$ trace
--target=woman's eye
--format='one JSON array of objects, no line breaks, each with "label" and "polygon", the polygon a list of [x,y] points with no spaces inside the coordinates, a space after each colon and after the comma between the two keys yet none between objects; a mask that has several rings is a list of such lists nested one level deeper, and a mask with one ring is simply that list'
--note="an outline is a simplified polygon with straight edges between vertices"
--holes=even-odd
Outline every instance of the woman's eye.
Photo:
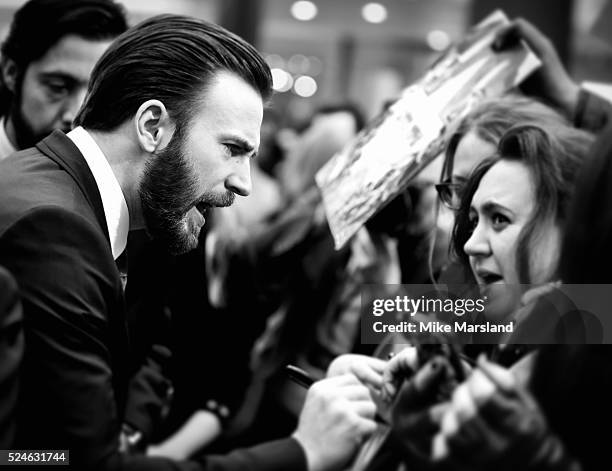
[{"label": "woman's eye", "polygon": [[494,229],[501,229],[503,228],[510,222],[508,218],[502,214],[498,213],[496,213],[492,215],[491,219]]},{"label": "woman's eye", "polygon": [[474,216],[475,217],[470,217],[468,221],[468,233],[471,235],[474,231],[476,228],[478,224],[478,217]]}]

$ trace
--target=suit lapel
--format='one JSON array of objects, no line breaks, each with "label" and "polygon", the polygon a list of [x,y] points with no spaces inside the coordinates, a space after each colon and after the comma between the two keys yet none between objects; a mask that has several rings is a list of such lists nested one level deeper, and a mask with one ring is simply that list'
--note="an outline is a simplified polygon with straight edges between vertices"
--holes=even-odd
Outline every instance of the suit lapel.
[{"label": "suit lapel", "polygon": [[[39,142],[36,146],[38,150],[55,162],[71,176],[91,207],[109,245],[109,254],[111,248],[106,219],[100,193],[93,175],[87,163],[76,145],[61,131],[55,131],[46,138]],[[112,359],[113,380],[118,409],[121,413],[125,404],[125,395],[129,378],[128,363],[123,360],[130,357],[130,350],[125,313],[124,298],[122,294],[119,271],[116,271],[118,300],[118,310],[110,309],[107,314],[112,333],[110,337],[111,341],[109,347],[111,351]]]},{"label": "suit lapel", "polygon": [[90,205],[102,230],[110,246],[110,241],[106,219],[100,193],[93,175],[87,163],[79,150],[76,146],[63,132],[56,130],[51,134],[36,145],[37,149],[54,161],[61,167],[72,177]]}]

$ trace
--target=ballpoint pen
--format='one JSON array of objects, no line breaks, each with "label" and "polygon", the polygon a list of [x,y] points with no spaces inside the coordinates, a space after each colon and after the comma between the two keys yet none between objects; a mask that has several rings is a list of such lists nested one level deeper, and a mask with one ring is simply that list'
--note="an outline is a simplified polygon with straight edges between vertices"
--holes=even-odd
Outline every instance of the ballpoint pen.
[{"label": "ballpoint pen", "polygon": [[[291,380],[303,387],[307,389],[312,385],[315,381],[311,375],[307,372],[300,368],[293,365],[287,365],[285,368],[286,372]],[[378,413],[374,417],[377,422],[384,424],[389,423]]]}]

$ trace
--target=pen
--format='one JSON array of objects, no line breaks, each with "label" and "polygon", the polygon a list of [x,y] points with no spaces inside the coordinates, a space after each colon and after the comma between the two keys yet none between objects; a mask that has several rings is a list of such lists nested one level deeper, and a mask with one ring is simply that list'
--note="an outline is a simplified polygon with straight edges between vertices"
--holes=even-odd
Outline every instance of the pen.
[{"label": "pen", "polygon": [[286,371],[290,379],[301,386],[307,389],[314,383],[314,380],[307,372],[300,368],[293,365],[286,365]]},{"label": "pen", "polygon": [[[287,374],[289,378],[297,384],[307,389],[312,385],[315,381],[309,373],[302,369],[293,365],[287,365],[285,368]],[[375,418],[376,421],[383,424],[389,423],[378,413],[376,413]]]}]

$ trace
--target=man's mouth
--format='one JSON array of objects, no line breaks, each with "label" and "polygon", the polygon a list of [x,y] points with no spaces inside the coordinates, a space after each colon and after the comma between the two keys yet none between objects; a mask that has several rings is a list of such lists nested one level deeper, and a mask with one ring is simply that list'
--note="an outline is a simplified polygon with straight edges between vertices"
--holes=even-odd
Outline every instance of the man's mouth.
[{"label": "man's mouth", "polygon": [[204,217],[206,216],[206,213],[210,206],[204,203],[204,202],[200,202],[196,204],[195,207],[200,214]]}]

